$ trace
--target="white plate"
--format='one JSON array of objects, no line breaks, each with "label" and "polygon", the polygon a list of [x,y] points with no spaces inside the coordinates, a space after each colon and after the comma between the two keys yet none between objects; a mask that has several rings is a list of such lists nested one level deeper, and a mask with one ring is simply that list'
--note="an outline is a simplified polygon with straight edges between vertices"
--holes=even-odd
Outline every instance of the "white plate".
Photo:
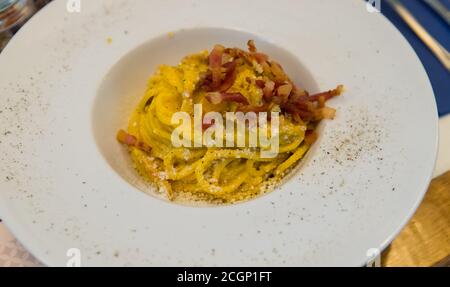
[{"label": "white plate", "polygon": [[[423,67],[411,48],[396,29],[380,14],[367,12],[364,1],[305,0],[301,1],[246,1],[110,0],[82,1],[82,13],[67,13],[65,0],[52,3],[31,20],[14,38],[0,56],[0,151],[0,216],[19,240],[46,265],[66,265],[68,248],[79,248],[83,266],[100,265],[238,265],[242,266],[265,265],[364,265],[370,248],[384,249],[411,217],[426,191],[434,165],[437,146],[437,112],[432,90]],[[215,42],[245,46],[244,40],[253,35],[263,50],[273,53],[291,72],[296,72],[294,79],[314,92],[345,84],[348,92],[330,104],[338,108],[338,118],[323,125],[320,139],[293,178],[276,191],[255,200],[228,207],[197,208],[168,203],[139,191],[139,179],[133,182],[134,171],[126,167],[126,156],[114,139],[115,131],[125,125],[128,114],[144,90],[146,79],[158,64],[175,63],[181,55],[208,48]]]}]

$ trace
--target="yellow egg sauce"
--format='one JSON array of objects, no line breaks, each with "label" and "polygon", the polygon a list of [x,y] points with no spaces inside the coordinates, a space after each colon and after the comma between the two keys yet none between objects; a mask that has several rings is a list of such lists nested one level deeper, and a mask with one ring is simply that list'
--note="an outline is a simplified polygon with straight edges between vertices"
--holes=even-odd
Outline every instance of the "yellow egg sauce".
[{"label": "yellow egg sauce", "polygon": [[[135,146],[129,146],[129,150],[136,169],[140,175],[155,186],[171,200],[215,203],[220,204],[233,203],[253,198],[272,189],[295,166],[308,150],[311,144],[304,140],[310,122],[296,121],[288,114],[281,114],[280,119],[280,147],[277,156],[269,159],[261,157],[257,148],[175,148],[171,141],[172,132],[177,126],[172,124],[172,114],[182,111],[193,115],[194,104],[202,104],[204,114],[210,111],[224,113],[237,110],[241,105],[234,102],[211,103],[206,97],[208,92],[200,86],[210,68],[208,50],[186,57],[176,66],[161,65],[154,75],[149,78],[147,91],[129,120],[128,133],[151,148],[150,153]],[[264,104],[263,89],[255,83],[259,80],[268,81],[276,79],[275,75],[264,69],[258,63],[238,59],[234,82],[226,93],[241,93],[248,101],[248,106],[260,107]],[[270,111],[279,111],[281,106],[271,103]]]}]

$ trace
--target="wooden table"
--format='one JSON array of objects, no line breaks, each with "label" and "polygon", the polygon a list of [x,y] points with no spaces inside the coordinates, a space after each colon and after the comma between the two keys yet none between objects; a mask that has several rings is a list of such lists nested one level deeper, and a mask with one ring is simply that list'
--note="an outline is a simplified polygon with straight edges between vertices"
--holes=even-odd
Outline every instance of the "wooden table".
[{"label": "wooden table", "polygon": [[[446,266],[450,267],[450,170],[449,172],[433,180],[424,200],[413,218],[391,245],[382,255],[382,266],[390,267],[405,266]],[[52,0],[34,0],[39,9]]]},{"label": "wooden table", "polygon": [[390,246],[382,255],[382,266],[391,267],[406,267],[419,266],[423,267],[436,266],[443,266],[450,267],[450,171],[445,174],[433,180],[423,202],[412,219]]}]

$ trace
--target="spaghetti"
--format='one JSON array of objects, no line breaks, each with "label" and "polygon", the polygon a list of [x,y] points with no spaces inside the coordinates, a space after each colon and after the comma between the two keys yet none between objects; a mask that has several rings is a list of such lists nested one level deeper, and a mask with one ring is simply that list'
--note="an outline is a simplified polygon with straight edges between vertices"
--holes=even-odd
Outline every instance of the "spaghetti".
[{"label": "spaghetti", "polygon": [[[336,111],[325,106],[326,101],[342,93],[343,87],[339,86],[334,90],[310,96],[305,90],[298,88],[285,73],[280,65],[264,54],[257,51],[253,41],[248,41],[249,52],[236,48],[226,48],[217,44],[211,52],[205,51],[184,58],[178,66],[160,66],[158,72],[149,79],[147,92],[130,118],[127,132],[121,130],[117,136],[118,141],[128,146],[133,161],[137,170],[141,175],[164,191],[170,200],[188,196],[194,200],[224,203],[231,203],[252,198],[265,191],[283,178],[303,157],[317,137],[314,129],[323,118],[333,119]],[[261,157],[261,147],[226,148],[184,147],[175,148],[171,141],[172,133],[177,126],[172,124],[172,114],[182,111],[193,116],[195,104],[201,104],[204,113],[213,111],[223,114],[230,112],[279,112],[279,153],[273,158]],[[205,122],[204,129],[209,127]]]}]

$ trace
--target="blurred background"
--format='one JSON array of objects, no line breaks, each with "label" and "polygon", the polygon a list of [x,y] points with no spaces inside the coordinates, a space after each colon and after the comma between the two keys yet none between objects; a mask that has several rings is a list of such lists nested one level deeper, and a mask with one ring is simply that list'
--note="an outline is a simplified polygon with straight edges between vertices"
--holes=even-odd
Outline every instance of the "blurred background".
[{"label": "blurred background", "polygon": [[[441,117],[450,113],[450,73],[435,56],[430,50],[398,14],[386,0],[381,0],[381,8],[382,12],[400,31],[413,47],[426,69],[434,89],[439,111]],[[433,1],[417,0],[406,0],[400,1],[426,30],[433,37],[446,49],[450,51],[450,28],[449,23],[450,15],[450,0],[437,0]],[[434,3],[439,3],[446,9],[445,17],[433,8]]]}]

